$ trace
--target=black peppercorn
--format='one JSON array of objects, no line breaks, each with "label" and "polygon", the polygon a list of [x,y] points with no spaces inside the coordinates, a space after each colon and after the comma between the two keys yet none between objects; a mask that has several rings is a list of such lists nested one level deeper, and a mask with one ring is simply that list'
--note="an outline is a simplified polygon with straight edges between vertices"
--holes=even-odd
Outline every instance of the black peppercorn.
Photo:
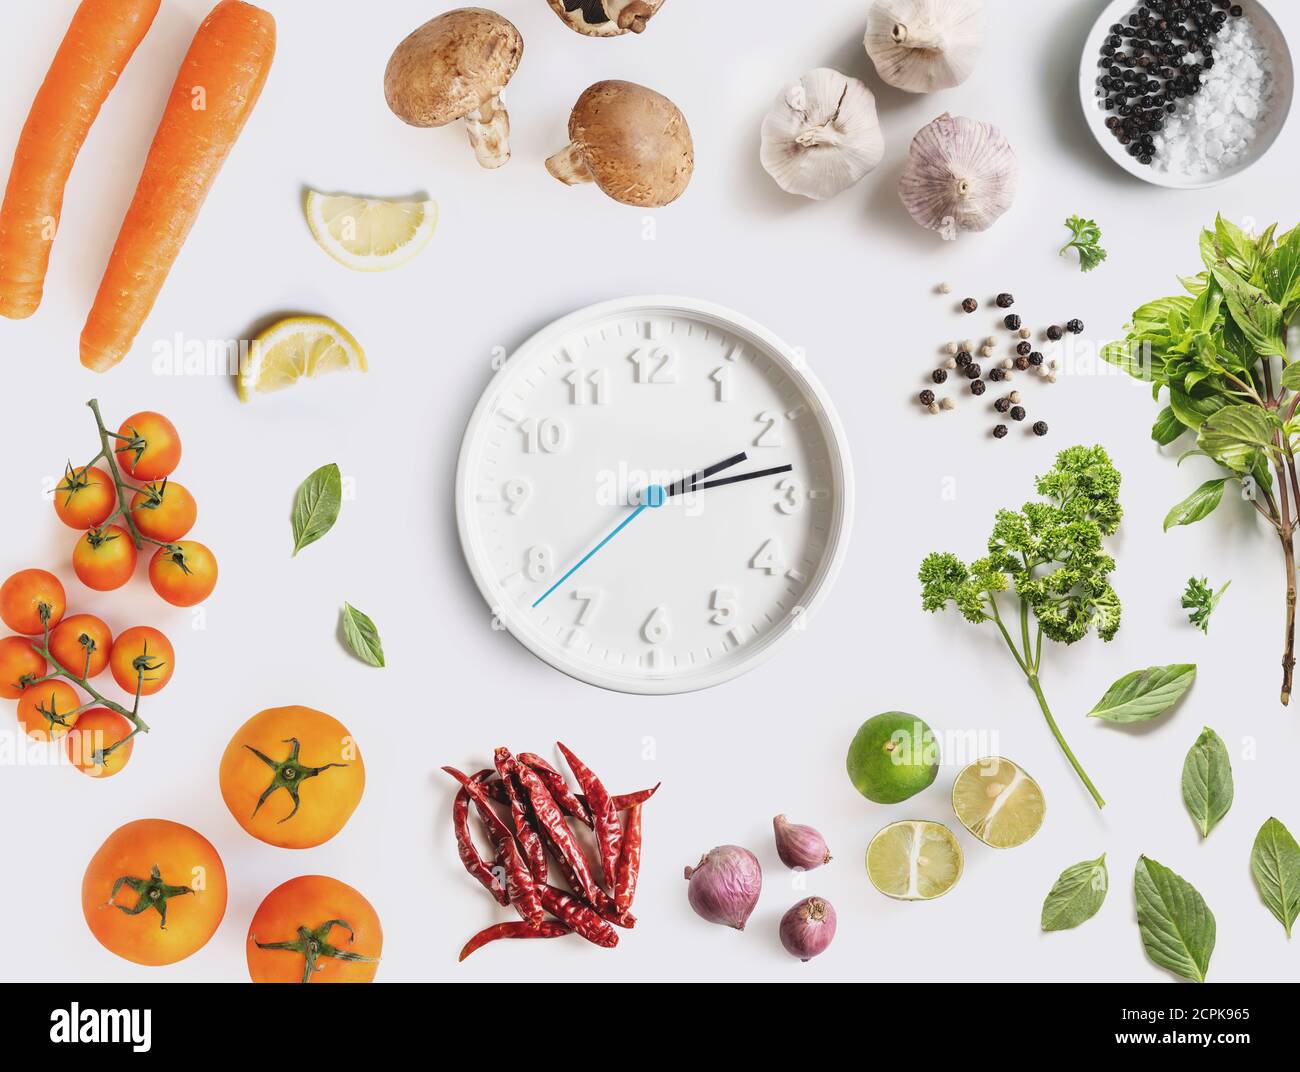
[{"label": "black peppercorn", "polygon": [[1243,15],[1244,11],[1243,7],[1239,4],[1234,4],[1229,9],[1229,14],[1234,17],[1240,17]]},{"label": "black peppercorn", "polygon": [[1006,328],[1013,331],[1018,330],[1021,326],[1022,321],[1020,316],[1016,314],[1008,314],[1004,319],[1003,323]]},{"label": "black peppercorn", "polygon": [[937,368],[932,373],[932,380],[937,384],[941,384],[947,381],[948,375],[947,369],[942,368]]},{"label": "black peppercorn", "polygon": [[1008,432],[1008,428],[1004,425],[1000,424],[994,427],[993,432],[994,437],[999,439],[1007,437]]},{"label": "black peppercorn", "polygon": [[975,298],[968,297],[963,300],[960,307],[967,313],[974,313],[978,308],[978,303]]},{"label": "black peppercorn", "polygon": [[1002,381],[1005,377],[1006,373],[1003,369],[994,367],[990,372],[988,376],[989,380],[995,382]]},{"label": "black peppercorn", "polygon": [[1043,421],[1037,421],[1032,427],[1034,434],[1040,437],[1045,436],[1048,431],[1048,425]]},{"label": "black peppercorn", "polygon": [[1061,327],[1056,325],[1052,325],[1047,328],[1046,332],[1047,338],[1053,341],[1058,341],[1063,338],[1064,333]]},{"label": "black peppercorn", "polygon": [[1026,410],[1021,406],[1012,406],[1010,411],[1010,415],[1013,420],[1022,421],[1026,418]]},{"label": "black peppercorn", "polygon": [[919,398],[921,405],[928,407],[935,402],[935,395],[933,391],[928,389],[925,389],[920,392]]},{"label": "black peppercorn", "polygon": [[1021,356],[1027,356],[1032,350],[1032,344],[1027,340],[1023,340],[1017,344],[1016,349],[1017,354]]},{"label": "black peppercorn", "polygon": [[955,357],[955,362],[958,368],[963,369],[967,368],[972,363],[972,356],[969,352],[962,350],[957,353]]},{"label": "black peppercorn", "polygon": [[1068,321],[1065,327],[1068,332],[1075,334],[1081,334],[1084,330],[1084,325],[1082,321],[1076,318]]},{"label": "black peppercorn", "polygon": [[1000,308],[1010,308],[1014,303],[1014,297],[1009,293],[1004,292],[999,294],[996,298],[996,305]]},{"label": "black peppercorn", "polygon": [[971,382],[970,386],[970,390],[973,395],[979,396],[985,393],[986,385],[983,380],[976,379]]},{"label": "black peppercorn", "polygon": [[966,376],[970,379],[978,379],[982,373],[981,367],[978,363],[972,362],[966,366],[965,371]]},{"label": "black peppercorn", "polygon": [[1018,356],[1014,362],[1016,369],[1023,371],[1030,367],[1030,358],[1027,356]]},{"label": "black peppercorn", "polygon": [[1044,359],[1044,355],[1040,352],[1034,351],[1029,354],[1027,358],[1028,364],[1035,367],[1042,366]]},{"label": "black peppercorn", "polygon": [[1001,413],[1006,413],[1009,409],[1011,405],[1010,399],[1006,397],[1000,397],[994,403],[994,408]]}]

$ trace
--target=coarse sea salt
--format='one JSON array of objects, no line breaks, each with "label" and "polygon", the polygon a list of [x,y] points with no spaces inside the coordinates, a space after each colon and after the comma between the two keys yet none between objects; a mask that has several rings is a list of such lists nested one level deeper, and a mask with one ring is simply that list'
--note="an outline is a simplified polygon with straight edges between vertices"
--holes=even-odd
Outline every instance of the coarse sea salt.
[{"label": "coarse sea salt", "polygon": [[[1202,92],[1178,101],[1175,112],[1167,117],[1163,131],[1154,136],[1154,167],[1161,171],[1196,177],[1212,177],[1230,170],[1243,162],[1262,125],[1267,121],[1274,90],[1272,58],[1247,16],[1233,19],[1218,32],[1213,45],[1215,65],[1202,77]],[[1198,57],[1189,55],[1184,62],[1192,62]]]}]

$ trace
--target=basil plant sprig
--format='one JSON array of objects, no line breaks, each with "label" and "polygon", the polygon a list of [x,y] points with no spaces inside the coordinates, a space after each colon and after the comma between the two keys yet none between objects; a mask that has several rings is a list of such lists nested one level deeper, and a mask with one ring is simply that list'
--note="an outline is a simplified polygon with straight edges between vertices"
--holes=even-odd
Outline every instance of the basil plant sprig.
[{"label": "basil plant sprig", "polygon": [[1278,237],[1273,225],[1256,237],[1220,217],[1200,238],[1203,272],[1181,280],[1187,293],[1150,301],[1135,311],[1126,337],[1103,348],[1101,357],[1130,375],[1151,384],[1154,397],[1166,401],[1152,428],[1152,438],[1163,447],[1192,432],[1197,442],[1181,456],[1205,456],[1219,465],[1222,474],[1207,481],[1169,511],[1164,528],[1200,522],[1220,505],[1227,484],[1239,484],[1243,497],[1277,534],[1285,563],[1285,621],[1283,633],[1281,704],[1289,703],[1295,664],[1296,561],[1295,536],[1300,523],[1300,479],[1296,470],[1300,444],[1300,363],[1288,354],[1287,333],[1300,311],[1300,227]]},{"label": "basil plant sprig", "polygon": [[1121,478],[1103,448],[1078,446],[1061,451],[1052,470],[1036,482],[1041,501],[1029,502],[1019,511],[998,511],[985,556],[967,564],[950,553],[932,553],[920,564],[923,608],[933,613],[953,603],[969,622],[995,624],[1035,697],[1057,743],[1099,807],[1105,802],[1066,742],[1047,703],[1039,680],[1044,638],[1066,645],[1074,644],[1094,628],[1105,642],[1113,638],[1120,625],[1121,603],[1108,578],[1116,563],[1103,547],[1103,538],[1116,532],[1122,516],[1119,494]]}]

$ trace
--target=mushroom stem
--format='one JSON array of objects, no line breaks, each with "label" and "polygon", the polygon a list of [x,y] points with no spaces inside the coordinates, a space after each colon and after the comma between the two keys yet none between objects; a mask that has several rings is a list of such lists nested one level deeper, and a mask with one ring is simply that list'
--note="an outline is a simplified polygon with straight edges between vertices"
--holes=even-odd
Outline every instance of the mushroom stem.
[{"label": "mushroom stem", "polygon": [[546,160],[546,168],[554,178],[570,186],[593,181],[593,176],[578,145],[572,142],[562,150]]},{"label": "mushroom stem", "polygon": [[476,111],[467,114],[464,119],[470,142],[479,163],[482,167],[491,169],[500,167],[510,159],[509,137],[510,129],[509,117],[499,94],[486,99]]},{"label": "mushroom stem", "polygon": [[892,35],[895,42],[903,47],[941,52],[946,50],[947,42],[946,36],[940,29],[923,24],[913,29],[902,23],[896,23],[893,28]]}]

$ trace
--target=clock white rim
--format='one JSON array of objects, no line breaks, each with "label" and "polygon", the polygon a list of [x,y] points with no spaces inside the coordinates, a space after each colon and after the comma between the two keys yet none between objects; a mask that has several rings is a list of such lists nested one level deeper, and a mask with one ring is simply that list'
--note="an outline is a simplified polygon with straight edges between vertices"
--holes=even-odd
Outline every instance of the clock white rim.
[{"label": "clock white rim", "polygon": [[[551,347],[584,324],[619,315],[681,314],[713,319],[728,330],[750,337],[755,343],[784,364],[786,372],[808,396],[815,398],[822,411],[822,430],[832,451],[831,463],[836,487],[835,514],[822,565],[810,583],[807,600],[801,604],[801,615],[809,616],[818,608],[836,579],[846,553],[854,515],[853,465],[848,440],[836,410],[822,384],[795,351],[777,335],[743,314],[707,300],[671,295],[640,295],[613,299],[587,306],[546,325],[514,349],[483,389],[467,423],[459,451],[455,481],[457,527],[463,556],[479,591],[491,611],[507,605],[508,597],[481,568],[470,519],[475,499],[470,456],[476,447],[475,432],[491,412],[492,404],[520,355]],[[675,695],[711,688],[743,675],[769,659],[794,626],[790,621],[721,666],[685,674],[635,678],[572,661],[558,661],[560,653],[524,629],[522,615],[517,623],[502,613],[500,622],[515,640],[550,667],[574,679],[611,691],[633,695]]]}]

